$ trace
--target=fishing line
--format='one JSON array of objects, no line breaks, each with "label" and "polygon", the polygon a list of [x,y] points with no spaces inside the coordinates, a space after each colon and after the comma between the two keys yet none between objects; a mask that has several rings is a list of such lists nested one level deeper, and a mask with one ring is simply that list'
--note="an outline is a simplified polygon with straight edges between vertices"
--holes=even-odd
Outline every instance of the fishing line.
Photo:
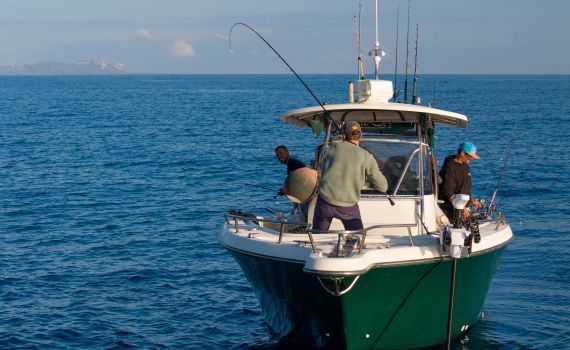
[{"label": "fishing line", "polygon": [[252,184],[252,183],[248,185],[253,186],[255,186],[265,190],[274,191],[276,190],[273,188],[272,188],[265,186],[257,184]]},{"label": "fishing line", "polygon": [[[229,42],[230,51],[233,55],[233,50],[231,42],[231,37],[233,30],[236,26],[241,25],[249,29],[261,39],[281,60],[291,71],[298,79],[315,100],[319,105],[323,109],[325,118],[331,123],[334,124],[338,131],[341,127],[334,120],[321,102],[309,87],[297,73],[266,39],[262,36],[254,29],[248,25],[241,22],[237,22],[232,25],[228,38]],[[395,203],[386,192],[385,195],[392,206],[396,205]]]},{"label": "fishing line", "polygon": [[296,72],[278,52],[273,47],[269,42],[254,29],[248,25],[242,22],[238,22],[231,26],[229,37],[229,41],[230,51],[233,56],[233,51],[231,41],[231,37],[234,27],[241,25],[249,29],[261,39],[282,61],[291,71],[298,79],[315,100],[318,103],[325,113],[325,117],[328,121],[333,123],[339,130],[340,126],[333,119],[320,101],[313,92],[303,80]]},{"label": "fishing line", "polygon": [[499,201],[495,204],[495,208],[499,207],[505,198],[509,196],[518,183],[518,182],[524,173],[529,171],[533,169],[535,167],[536,163],[537,162],[527,162],[527,166],[526,166],[516,174],[519,175],[515,177],[515,180],[511,185],[508,190],[505,191]]}]

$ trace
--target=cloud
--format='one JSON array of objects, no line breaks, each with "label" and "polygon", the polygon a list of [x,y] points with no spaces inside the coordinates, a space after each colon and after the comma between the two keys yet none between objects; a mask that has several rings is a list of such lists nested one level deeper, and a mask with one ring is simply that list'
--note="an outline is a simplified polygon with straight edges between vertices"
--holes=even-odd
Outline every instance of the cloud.
[{"label": "cloud", "polygon": [[228,40],[229,36],[227,34],[215,33],[214,36],[215,37],[221,40]]},{"label": "cloud", "polygon": [[136,32],[135,37],[138,38],[145,39],[149,39],[153,36],[152,35],[148,30],[144,29],[140,29]]},{"label": "cloud", "polygon": [[171,53],[176,57],[191,57],[196,56],[196,53],[194,49],[191,44],[183,40],[179,40],[181,41],[176,41],[173,45],[171,49]]}]

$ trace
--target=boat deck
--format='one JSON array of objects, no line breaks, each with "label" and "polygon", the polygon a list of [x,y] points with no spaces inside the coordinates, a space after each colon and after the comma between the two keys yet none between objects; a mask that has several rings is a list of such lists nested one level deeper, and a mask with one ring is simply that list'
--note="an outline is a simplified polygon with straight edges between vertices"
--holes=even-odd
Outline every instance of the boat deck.
[{"label": "boat deck", "polygon": [[[305,229],[302,223],[291,222],[260,217],[250,218],[228,216],[222,233],[224,245],[230,249],[257,256],[290,261],[296,261],[304,265],[305,271],[323,273],[340,271],[340,264],[344,273],[361,273],[373,266],[385,264],[393,265],[435,259],[449,258],[449,253],[442,252],[438,233],[415,235],[391,234],[391,227],[370,227],[360,231],[334,231],[327,233],[315,233]],[[506,244],[512,237],[512,231],[504,220],[480,221],[481,242],[473,245],[471,254],[476,254]],[[279,230],[263,227],[265,223],[278,224]],[[295,233],[285,232],[290,227]]]}]

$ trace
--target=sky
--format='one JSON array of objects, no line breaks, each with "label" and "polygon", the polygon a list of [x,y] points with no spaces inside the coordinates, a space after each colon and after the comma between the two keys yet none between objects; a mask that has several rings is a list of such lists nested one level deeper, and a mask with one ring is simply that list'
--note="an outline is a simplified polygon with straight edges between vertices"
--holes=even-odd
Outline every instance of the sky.
[{"label": "sky", "polygon": [[[202,74],[280,74],[289,72],[286,66],[251,32],[242,27],[236,27],[232,35],[233,54],[229,50],[228,36],[231,26],[237,22],[243,22],[258,30],[300,74],[321,73],[355,73],[357,55],[354,16],[358,14],[358,0],[105,0],[0,0],[0,64],[31,64],[44,61],[54,61],[72,63],[80,60],[105,61],[125,64],[129,73]],[[419,26],[418,71],[422,74],[570,74],[570,0],[411,0],[409,44],[409,63],[413,67],[415,44],[415,25]],[[381,66],[381,72],[393,74],[396,57],[396,34],[398,34],[398,66],[401,73],[405,65],[408,0],[380,0],[380,46],[386,53]],[[363,8],[361,45],[367,74],[373,72],[373,61],[366,55],[375,42],[374,0],[361,0]],[[399,17],[399,31],[395,29]]]}]

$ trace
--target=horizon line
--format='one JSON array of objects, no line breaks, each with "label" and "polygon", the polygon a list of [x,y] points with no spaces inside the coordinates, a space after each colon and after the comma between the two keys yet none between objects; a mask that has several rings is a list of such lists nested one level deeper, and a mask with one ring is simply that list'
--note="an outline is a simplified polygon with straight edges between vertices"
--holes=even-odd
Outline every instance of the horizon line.
[{"label": "horizon line", "polygon": [[[124,73],[102,73],[82,74],[68,73],[24,74],[0,74],[0,77],[6,77],[25,76],[29,77],[70,76],[125,76],[148,75],[217,75],[221,76],[228,75],[263,75],[284,76],[293,75],[290,73],[139,73],[122,72]],[[570,73],[425,73],[416,75],[421,76],[448,75],[463,76],[569,76]],[[299,73],[299,75],[336,75],[340,76],[351,75],[358,75],[354,73]],[[398,76],[406,74],[404,73],[399,73]],[[393,80],[391,79],[377,79],[380,80]],[[363,79],[366,80],[377,80],[375,79]]]}]

